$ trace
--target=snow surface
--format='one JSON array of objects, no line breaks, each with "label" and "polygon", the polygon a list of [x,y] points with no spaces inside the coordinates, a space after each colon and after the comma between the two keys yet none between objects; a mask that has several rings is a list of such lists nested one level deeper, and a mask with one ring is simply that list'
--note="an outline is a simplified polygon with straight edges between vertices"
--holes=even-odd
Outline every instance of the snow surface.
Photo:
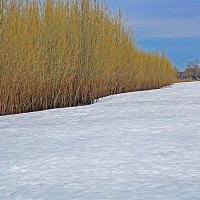
[{"label": "snow surface", "polygon": [[95,104],[81,107],[58,109],[31,113],[0,117],[0,200],[144,200],[168,199],[195,200],[200,199],[200,120],[199,116],[200,108],[200,82],[176,84],[164,89],[121,94],[107,97]]}]

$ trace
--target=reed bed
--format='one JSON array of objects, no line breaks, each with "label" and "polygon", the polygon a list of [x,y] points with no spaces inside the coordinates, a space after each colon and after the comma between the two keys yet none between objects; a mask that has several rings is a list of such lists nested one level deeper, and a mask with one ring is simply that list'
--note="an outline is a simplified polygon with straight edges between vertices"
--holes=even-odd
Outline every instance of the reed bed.
[{"label": "reed bed", "polygon": [[163,55],[152,53],[145,53],[137,48],[131,30],[121,16],[120,10],[113,16],[105,4],[100,3],[95,0],[64,0],[48,0],[40,2],[38,1],[10,1],[0,0],[0,115],[13,114],[62,107],[83,105],[92,103],[97,99],[101,97],[117,93],[139,90],[158,88],[171,84],[175,77],[175,71],[167,58]]}]

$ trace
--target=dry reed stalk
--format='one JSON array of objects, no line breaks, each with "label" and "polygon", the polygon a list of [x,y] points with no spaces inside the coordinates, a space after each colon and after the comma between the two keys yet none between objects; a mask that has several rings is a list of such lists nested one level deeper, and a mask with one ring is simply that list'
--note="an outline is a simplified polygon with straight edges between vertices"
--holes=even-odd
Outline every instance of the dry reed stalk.
[{"label": "dry reed stalk", "polygon": [[119,11],[114,17],[110,13],[107,7],[103,4],[88,0],[75,0],[65,1],[59,0],[55,1],[51,0],[46,0],[42,4],[35,0],[30,2],[24,1],[10,1],[1,0],[0,7],[0,115],[19,113],[61,107],[82,105],[93,103],[97,98],[116,93],[138,90],[158,88],[171,84],[174,80],[175,76],[175,71],[167,58],[154,53],[146,53],[138,49],[135,44],[130,30],[124,22]]}]

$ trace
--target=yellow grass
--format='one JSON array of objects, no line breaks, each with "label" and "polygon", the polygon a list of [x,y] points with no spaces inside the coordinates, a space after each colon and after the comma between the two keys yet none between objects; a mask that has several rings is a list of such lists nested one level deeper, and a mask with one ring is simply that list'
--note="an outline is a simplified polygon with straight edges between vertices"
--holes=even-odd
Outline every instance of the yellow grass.
[{"label": "yellow grass", "polygon": [[42,3],[35,1],[28,3],[25,1],[10,1],[0,0],[0,111],[0,115],[19,113],[61,107],[83,105],[94,102],[97,98],[116,93],[138,90],[158,88],[168,85],[173,82],[175,76],[175,72],[169,61],[164,55],[160,55],[153,53],[146,53],[138,49],[135,44],[130,30],[122,18],[120,11],[113,17],[105,5],[95,1],[84,0],[58,1],[47,0]]}]

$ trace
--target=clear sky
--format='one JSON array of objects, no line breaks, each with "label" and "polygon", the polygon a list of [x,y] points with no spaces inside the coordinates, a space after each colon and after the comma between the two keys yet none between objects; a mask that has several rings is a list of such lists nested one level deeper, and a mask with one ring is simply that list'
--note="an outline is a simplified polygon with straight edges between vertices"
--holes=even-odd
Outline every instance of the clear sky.
[{"label": "clear sky", "polygon": [[185,67],[186,62],[195,58],[200,58],[200,0],[104,0],[109,6],[113,11],[120,7],[124,15],[133,26],[133,31],[135,35],[138,46],[148,51],[151,50],[165,53],[176,67],[182,69]]}]

